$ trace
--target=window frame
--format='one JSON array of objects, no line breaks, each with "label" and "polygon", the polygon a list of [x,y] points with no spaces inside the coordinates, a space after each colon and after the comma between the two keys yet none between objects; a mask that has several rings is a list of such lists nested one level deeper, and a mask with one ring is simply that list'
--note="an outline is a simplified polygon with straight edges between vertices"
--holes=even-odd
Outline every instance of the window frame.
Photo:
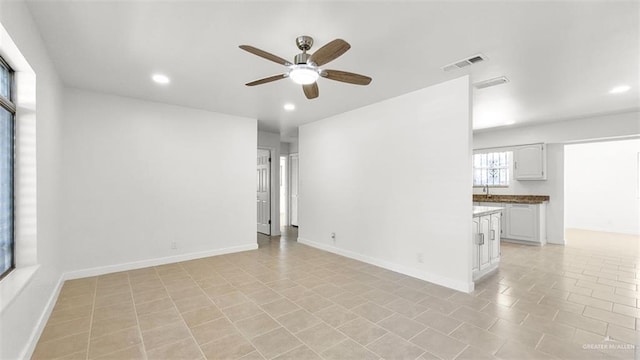
[{"label": "window frame", "polygon": [[[510,187],[511,183],[512,169],[512,159],[513,155],[512,151],[505,149],[491,149],[491,151],[482,151],[474,152],[472,156],[472,167],[473,176],[472,180],[473,184],[473,188],[484,188],[486,185],[490,188],[506,188]],[[492,153],[505,153],[506,161],[506,165],[497,169],[506,170],[506,184],[492,185],[475,184],[475,170],[479,169],[475,167],[475,159],[473,159],[476,155],[486,156]]]},{"label": "window frame", "polygon": [[11,219],[12,217],[11,232],[12,243],[11,250],[11,265],[7,270],[0,274],[0,281],[16,269],[16,200],[16,183],[15,179],[16,161],[16,114],[17,108],[14,102],[15,98],[15,72],[9,64],[0,55],[0,66],[1,66],[8,70],[9,84],[9,97],[7,98],[0,94],[0,107],[9,112],[11,116],[12,129],[12,146],[11,163],[12,173],[11,186],[12,190],[11,207]]}]

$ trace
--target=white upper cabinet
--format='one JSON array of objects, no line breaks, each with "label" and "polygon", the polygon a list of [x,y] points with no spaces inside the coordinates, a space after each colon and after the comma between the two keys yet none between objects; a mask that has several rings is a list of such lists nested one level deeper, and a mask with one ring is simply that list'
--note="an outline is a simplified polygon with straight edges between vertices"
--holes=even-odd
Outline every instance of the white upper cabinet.
[{"label": "white upper cabinet", "polygon": [[546,180],[547,173],[546,168],[546,149],[544,144],[533,144],[531,145],[527,145],[519,146],[514,149],[514,178],[517,180]]}]

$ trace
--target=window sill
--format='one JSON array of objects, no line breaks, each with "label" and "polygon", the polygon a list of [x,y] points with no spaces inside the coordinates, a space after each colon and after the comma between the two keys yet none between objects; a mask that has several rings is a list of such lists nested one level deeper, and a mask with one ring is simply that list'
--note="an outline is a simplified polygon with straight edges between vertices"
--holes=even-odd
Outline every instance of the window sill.
[{"label": "window sill", "polygon": [[13,302],[31,280],[38,270],[41,265],[32,265],[34,266],[21,267],[14,270],[0,281],[0,314]]}]

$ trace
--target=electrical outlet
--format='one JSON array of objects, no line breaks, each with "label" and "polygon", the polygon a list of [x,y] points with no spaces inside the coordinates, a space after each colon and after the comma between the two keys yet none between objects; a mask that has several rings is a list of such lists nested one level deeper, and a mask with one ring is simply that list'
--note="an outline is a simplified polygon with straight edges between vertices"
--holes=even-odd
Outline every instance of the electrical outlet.
[{"label": "electrical outlet", "polygon": [[177,243],[175,242],[171,242],[171,249],[176,250],[177,248]]},{"label": "electrical outlet", "polygon": [[424,261],[423,257],[423,253],[417,253],[417,259],[418,263],[423,263]]},{"label": "electrical outlet", "polygon": [[334,243],[336,240],[336,235],[335,233],[331,233],[331,238]]}]

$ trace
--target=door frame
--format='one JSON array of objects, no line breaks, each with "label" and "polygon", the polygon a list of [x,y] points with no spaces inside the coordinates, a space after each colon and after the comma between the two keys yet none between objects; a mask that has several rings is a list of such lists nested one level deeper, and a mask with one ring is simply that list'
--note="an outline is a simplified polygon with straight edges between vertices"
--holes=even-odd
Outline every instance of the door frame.
[{"label": "door frame", "polygon": [[[273,225],[272,210],[273,206],[272,201],[272,189],[273,183],[272,179],[273,165],[273,159],[274,149],[268,147],[264,147],[258,146],[256,150],[265,150],[269,152],[269,157],[271,160],[269,163],[269,172],[268,176],[269,182],[269,189],[268,193],[269,203],[269,232],[267,236],[273,236]],[[257,151],[256,154],[257,156]]]},{"label": "door frame", "polygon": [[[298,172],[296,180],[297,180],[297,193],[298,205],[299,205],[299,173],[300,175],[299,167],[300,169],[299,153],[297,152],[295,153],[291,153],[287,156],[289,167],[288,171],[289,175],[288,180],[289,180],[288,195],[288,217],[289,215],[288,221],[289,225],[297,228],[299,225],[299,221],[298,221],[296,225],[292,225],[292,211],[293,205],[292,207],[293,200],[292,196],[291,189],[293,183],[292,179],[293,175],[292,166],[291,167],[293,157],[296,157],[298,161],[297,168]],[[295,206],[298,211],[299,206]],[[297,221],[300,218],[297,216]]]},{"label": "door frame", "polygon": [[[284,179],[279,179],[284,182],[285,191],[284,196],[286,204],[285,219],[285,224],[280,223],[279,226],[290,226],[290,188],[289,190],[290,182],[290,167],[289,154],[280,154],[279,168],[282,164],[282,158],[285,157],[285,170]],[[280,192],[278,201],[280,201],[280,198],[284,195]],[[280,202],[278,206],[280,207]],[[279,210],[281,211],[281,207]]]}]

